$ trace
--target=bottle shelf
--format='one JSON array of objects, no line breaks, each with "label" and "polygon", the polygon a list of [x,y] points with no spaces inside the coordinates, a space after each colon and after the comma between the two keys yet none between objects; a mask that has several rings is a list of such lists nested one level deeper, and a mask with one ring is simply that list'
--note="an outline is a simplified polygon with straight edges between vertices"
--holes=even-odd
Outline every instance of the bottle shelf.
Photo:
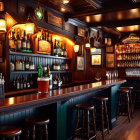
[{"label": "bottle shelf", "polygon": [[[11,74],[38,74],[38,71],[12,71]],[[50,71],[52,75],[53,74],[64,73],[72,73],[69,71]]]},{"label": "bottle shelf", "polygon": [[10,51],[9,54],[14,55],[26,56],[33,57],[40,57],[49,58],[58,59],[71,60],[70,58],[66,57],[53,56],[45,54],[39,54],[29,53],[15,52]]},{"label": "bottle shelf", "polygon": [[116,66],[119,68],[140,68],[140,65],[139,67],[137,66],[133,67],[135,66],[131,67],[130,66],[128,67],[124,66],[126,67],[120,67]]},{"label": "bottle shelf", "polygon": [[140,59],[130,59],[132,60],[126,59],[119,59],[116,61],[140,61]]},{"label": "bottle shelf", "polygon": [[119,55],[123,54],[121,55],[126,54],[140,54],[140,52],[135,52],[131,53],[133,52],[130,53],[126,52],[122,53],[118,53],[117,51],[117,55]]}]

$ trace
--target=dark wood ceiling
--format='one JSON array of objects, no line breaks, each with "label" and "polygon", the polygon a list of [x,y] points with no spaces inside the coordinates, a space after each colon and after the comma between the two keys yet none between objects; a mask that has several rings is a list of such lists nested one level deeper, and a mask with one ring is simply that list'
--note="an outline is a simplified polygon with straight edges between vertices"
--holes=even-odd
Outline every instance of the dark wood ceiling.
[{"label": "dark wood ceiling", "polygon": [[[71,1],[67,4],[63,4],[62,1],[62,0],[40,0],[38,1],[54,9],[64,13],[67,17],[68,18],[77,18],[81,20],[82,21],[86,22],[89,26],[93,27],[97,26],[116,27],[134,25],[140,25],[140,0],[69,0]],[[62,8],[66,10],[64,10],[62,12]]]}]

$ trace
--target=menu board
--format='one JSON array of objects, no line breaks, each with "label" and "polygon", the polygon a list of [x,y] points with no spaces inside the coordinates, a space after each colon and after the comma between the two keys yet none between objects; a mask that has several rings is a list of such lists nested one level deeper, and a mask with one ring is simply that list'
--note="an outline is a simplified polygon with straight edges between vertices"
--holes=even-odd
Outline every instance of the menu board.
[{"label": "menu board", "polygon": [[61,17],[59,17],[55,16],[52,12],[48,11],[48,23],[56,26],[62,28],[63,25],[63,21]]}]

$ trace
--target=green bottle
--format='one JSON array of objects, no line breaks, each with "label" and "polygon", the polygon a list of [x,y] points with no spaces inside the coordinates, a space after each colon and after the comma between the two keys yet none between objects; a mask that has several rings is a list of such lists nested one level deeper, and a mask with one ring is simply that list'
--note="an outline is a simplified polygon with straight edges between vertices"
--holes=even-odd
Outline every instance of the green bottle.
[{"label": "green bottle", "polygon": [[43,75],[43,69],[40,62],[39,61],[38,70],[38,77],[42,77]]}]

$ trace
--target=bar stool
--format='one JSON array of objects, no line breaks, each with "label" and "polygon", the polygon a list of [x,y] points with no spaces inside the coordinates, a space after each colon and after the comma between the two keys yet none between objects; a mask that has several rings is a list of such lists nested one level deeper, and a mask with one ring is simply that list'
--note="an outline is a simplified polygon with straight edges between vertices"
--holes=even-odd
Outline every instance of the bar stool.
[{"label": "bar stool", "polygon": [[131,86],[122,86],[124,87],[120,87],[120,89],[128,89],[129,91],[129,96],[130,102],[131,116],[133,118],[134,109],[135,103],[135,95],[136,97],[135,93],[133,96],[132,93],[133,87]]},{"label": "bar stool", "polygon": [[[131,121],[131,117],[130,119],[131,113],[130,104],[129,100],[130,102],[129,90],[127,89],[119,89],[118,92],[118,106],[117,115],[122,116],[128,116],[129,123]],[[128,112],[125,112],[126,111]]]},{"label": "bar stool", "polygon": [[3,126],[1,127],[0,128],[0,140],[6,140],[6,138],[11,138],[9,139],[16,140],[14,139],[20,140],[20,136],[22,132],[22,129],[18,127],[10,126]]},{"label": "bar stool", "polygon": [[[89,140],[94,139],[92,138],[96,138],[96,130],[95,115],[95,107],[92,105],[76,105],[77,112],[76,115],[76,120],[75,127],[73,135],[73,139],[76,138],[84,139]],[[81,125],[79,129],[78,127],[79,125],[80,115],[80,111],[82,111],[82,123],[80,125]],[[92,119],[91,119],[90,118],[90,114],[92,117]],[[92,122],[92,123],[89,121],[91,120]],[[89,124],[93,124],[91,125]]]},{"label": "bar stool", "polygon": [[[109,133],[109,121],[107,112],[107,108],[106,101],[108,101],[108,98],[106,97],[93,97],[93,100],[95,100],[99,102],[99,107],[98,105],[99,109],[100,107],[99,112],[102,112],[99,114],[96,113],[96,118],[98,118],[98,115],[100,119],[101,117],[101,120],[96,120],[97,122],[101,122],[101,126],[99,127],[101,127],[102,135],[102,139],[104,140],[105,132],[107,129],[108,135]],[[105,130],[105,126],[106,126],[106,130]]]},{"label": "bar stool", "polygon": [[[47,118],[27,118],[26,120],[27,126],[26,139],[29,140],[35,140],[37,137],[37,140],[43,140],[48,140],[48,131],[47,124],[49,123],[49,119]],[[43,139],[43,135],[44,135],[44,139]],[[37,131],[37,135],[36,133]]]}]

